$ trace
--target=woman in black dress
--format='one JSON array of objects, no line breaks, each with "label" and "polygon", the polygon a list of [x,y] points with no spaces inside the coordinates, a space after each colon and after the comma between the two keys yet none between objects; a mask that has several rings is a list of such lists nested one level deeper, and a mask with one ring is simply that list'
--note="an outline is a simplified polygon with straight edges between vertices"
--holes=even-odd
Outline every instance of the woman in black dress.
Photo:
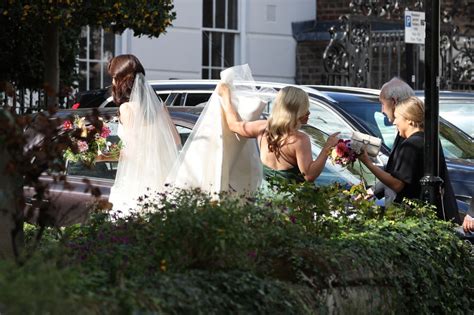
[{"label": "woman in black dress", "polygon": [[[398,103],[395,109],[393,122],[396,126],[402,139],[401,144],[394,149],[393,156],[393,166],[390,170],[386,171],[373,164],[366,152],[362,153],[359,158],[380,181],[397,193],[395,201],[399,203],[405,198],[414,199],[420,199],[421,195],[421,185],[420,181],[424,174],[424,105],[422,101],[415,97],[411,97],[399,103]],[[440,150],[439,164],[440,166],[440,176],[444,182],[444,186],[443,211],[438,211],[440,218],[460,223],[457,206],[455,202],[455,197],[448,176],[444,156]]]}]

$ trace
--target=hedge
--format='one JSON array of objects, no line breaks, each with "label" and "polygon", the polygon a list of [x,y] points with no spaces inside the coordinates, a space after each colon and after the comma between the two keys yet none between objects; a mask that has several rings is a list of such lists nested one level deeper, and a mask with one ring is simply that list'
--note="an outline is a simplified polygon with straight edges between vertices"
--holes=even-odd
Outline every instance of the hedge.
[{"label": "hedge", "polygon": [[[438,221],[430,206],[409,202],[383,211],[370,202],[354,198],[358,188],[347,191],[337,185],[325,188],[316,188],[305,185],[286,185],[271,194],[248,197],[227,195],[207,196],[197,191],[182,191],[172,196],[164,194],[143,200],[142,208],[152,211],[114,219],[99,210],[86,225],[67,227],[60,231],[48,230],[35,255],[20,266],[0,263],[0,313],[63,313],[67,310],[77,313],[206,313],[283,313],[287,314],[342,313],[470,313],[474,309],[471,301],[473,277],[470,271],[473,261],[472,246],[456,238],[450,223]],[[26,235],[32,240],[37,229],[31,227]]]}]

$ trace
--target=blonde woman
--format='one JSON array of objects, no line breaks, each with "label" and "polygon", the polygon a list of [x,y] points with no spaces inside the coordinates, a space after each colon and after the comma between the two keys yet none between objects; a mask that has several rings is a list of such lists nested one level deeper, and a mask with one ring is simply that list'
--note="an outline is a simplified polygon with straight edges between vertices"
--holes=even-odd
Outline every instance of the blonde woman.
[{"label": "blonde woman", "polygon": [[276,176],[295,180],[299,182],[308,181],[313,181],[319,176],[325,165],[329,151],[338,141],[337,133],[330,136],[318,157],[313,161],[312,156],[311,145],[309,136],[298,130],[302,124],[306,124],[310,115],[309,108],[309,101],[307,93],[297,87],[287,86],[278,92],[270,118],[266,120],[260,120],[248,122],[242,120],[231,103],[231,91],[226,84],[220,83],[218,87],[218,93],[222,98],[222,104],[229,129],[243,137],[252,138],[257,138],[260,150],[260,158],[264,168],[264,174],[265,178]]},{"label": "blonde woman", "polygon": [[[420,199],[421,195],[421,185],[420,181],[424,174],[424,103],[416,97],[412,96],[405,100],[398,103],[395,108],[393,124],[397,127],[401,140],[400,144],[395,148],[391,155],[393,158],[393,166],[390,172],[385,171],[373,164],[366,152],[359,156],[360,161],[365,164],[374,175],[384,184],[396,192],[395,202],[400,203],[404,198],[415,199]],[[444,192],[443,207],[437,212],[440,218],[460,223],[454,193],[451,186],[444,157],[442,150],[440,150],[439,162],[440,168],[440,176],[444,182],[443,188]]]}]

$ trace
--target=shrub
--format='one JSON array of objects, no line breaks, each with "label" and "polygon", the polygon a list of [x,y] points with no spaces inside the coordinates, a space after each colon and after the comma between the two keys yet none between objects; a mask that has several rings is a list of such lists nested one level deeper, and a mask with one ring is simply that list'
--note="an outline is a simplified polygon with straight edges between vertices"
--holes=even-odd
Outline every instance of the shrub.
[{"label": "shrub", "polygon": [[[86,310],[97,313],[138,312],[179,313],[266,313],[365,312],[467,313],[473,309],[469,298],[474,290],[465,284],[474,281],[469,269],[473,261],[472,248],[454,235],[451,223],[438,221],[430,206],[410,202],[390,208],[384,213],[371,202],[354,198],[360,186],[346,192],[339,186],[320,188],[288,183],[280,186],[278,192],[251,197],[241,197],[229,195],[208,196],[196,191],[182,191],[175,194],[144,198],[141,207],[151,211],[113,220],[105,213],[95,213],[88,224],[65,228],[58,239],[50,230],[39,248],[44,261],[37,268],[55,265],[60,267],[58,274],[67,275],[60,286],[66,304],[80,302]],[[19,283],[27,284],[16,273]],[[57,274],[51,274],[50,279],[59,278]],[[28,307],[40,304],[31,302]]]}]

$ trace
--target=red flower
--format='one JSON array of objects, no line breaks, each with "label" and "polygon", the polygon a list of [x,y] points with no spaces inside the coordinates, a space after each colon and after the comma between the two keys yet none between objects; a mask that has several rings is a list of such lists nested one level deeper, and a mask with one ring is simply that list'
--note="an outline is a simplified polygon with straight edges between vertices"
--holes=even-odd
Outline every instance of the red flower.
[{"label": "red flower", "polygon": [[63,126],[62,126],[64,130],[69,130],[73,129],[73,125],[71,121],[67,120],[65,122],[64,120]]},{"label": "red flower", "polygon": [[337,145],[336,146],[336,151],[338,156],[341,157],[345,156],[345,155],[349,150],[346,145],[345,141],[341,139],[340,139]]}]

